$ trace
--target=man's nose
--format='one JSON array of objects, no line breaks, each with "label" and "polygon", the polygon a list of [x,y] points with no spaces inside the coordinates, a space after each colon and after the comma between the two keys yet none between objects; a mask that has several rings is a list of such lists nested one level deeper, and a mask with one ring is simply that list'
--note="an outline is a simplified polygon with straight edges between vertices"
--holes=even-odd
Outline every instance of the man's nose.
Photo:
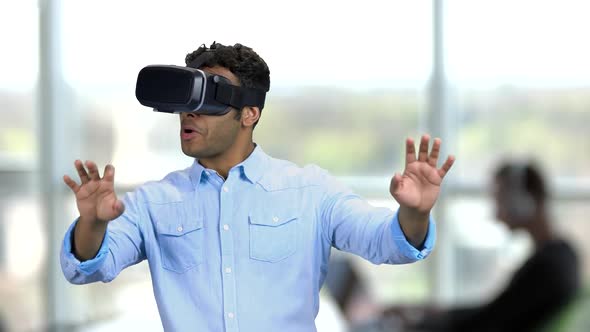
[{"label": "man's nose", "polygon": [[198,114],[187,112],[183,112],[185,113],[181,113],[181,117],[187,117],[191,118],[198,117]]}]

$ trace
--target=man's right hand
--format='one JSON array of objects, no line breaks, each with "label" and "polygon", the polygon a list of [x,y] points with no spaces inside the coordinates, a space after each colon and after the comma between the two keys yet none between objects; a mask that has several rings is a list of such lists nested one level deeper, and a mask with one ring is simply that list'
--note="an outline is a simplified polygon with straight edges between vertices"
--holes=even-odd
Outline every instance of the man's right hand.
[{"label": "man's right hand", "polygon": [[91,161],[86,161],[85,165],[88,169],[88,173],[80,160],[76,160],[74,163],[82,183],[79,185],[66,174],[63,178],[65,183],[69,186],[76,196],[77,205],[81,218],[88,223],[106,223],[116,218],[122,214],[124,210],[124,206],[122,201],[118,200],[114,188],[114,167],[111,165],[107,165],[104,171],[103,178],[100,178],[96,164]]},{"label": "man's right hand", "polygon": [[96,164],[91,161],[86,161],[84,165],[80,160],[76,160],[74,164],[82,183],[79,185],[67,175],[64,175],[63,180],[71,189],[75,195],[80,217],[74,231],[73,252],[76,257],[82,261],[94,258],[99,250],[105,234],[108,222],[118,217],[123,213],[125,208],[123,202],[117,199],[114,189],[114,167],[111,165],[107,165],[104,171],[103,178],[100,178]]}]

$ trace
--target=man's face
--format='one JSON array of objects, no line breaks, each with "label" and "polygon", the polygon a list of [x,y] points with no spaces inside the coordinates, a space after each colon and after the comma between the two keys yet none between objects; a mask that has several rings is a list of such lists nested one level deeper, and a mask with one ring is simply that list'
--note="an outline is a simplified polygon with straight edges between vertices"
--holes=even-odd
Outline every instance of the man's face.
[{"label": "man's face", "polygon": [[[206,158],[212,158],[221,155],[231,147],[235,142],[241,126],[239,121],[235,119],[237,110],[233,109],[225,115],[218,116],[210,115],[200,115],[192,113],[181,113],[180,118],[181,124],[180,133],[182,152],[188,156],[201,159]],[[227,69],[222,67],[206,67],[201,69],[207,73],[219,75],[225,77],[234,85],[239,85],[239,81],[237,77]]]},{"label": "man's face", "polygon": [[515,221],[513,216],[511,216],[510,209],[510,205],[514,203],[509,201],[510,197],[508,185],[504,179],[496,178],[493,184],[493,194],[495,206],[496,214],[495,212],[496,219],[507,226],[511,230],[518,228],[519,224]]},{"label": "man's face", "polygon": [[496,219],[508,225],[508,214],[506,204],[506,192],[505,187],[503,183],[500,179],[495,179],[492,185],[492,192],[494,200],[495,211],[495,215]]}]

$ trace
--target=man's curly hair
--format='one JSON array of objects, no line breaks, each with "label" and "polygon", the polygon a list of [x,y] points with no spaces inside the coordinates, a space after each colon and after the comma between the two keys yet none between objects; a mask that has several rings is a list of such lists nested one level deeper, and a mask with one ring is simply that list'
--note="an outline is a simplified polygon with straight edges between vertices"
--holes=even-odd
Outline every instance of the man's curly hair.
[{"label": "man's curly hair", "polygon": [[[187,67],[197,68],[219,66],[229,69],[238,79],[240,85],[249,88],[255,88],[269,91],[270,87],[270,72],[268,67],[264,60],[255,52],[250,48],[240,44],[236,44],[233,46],[227,46],[215,42],[208,48],[203,44],[196,50],[186,55],[185,60]],[[237,112],[234,118],[238,121],[241,117],[242,109],[236,111]],[[254,129],[258,123],[257,120],[253,127]]]},{"label": "man's curly hair", "polygon": [[186,55],[185,62],[188,67],[193,67],[193,62],[198,58],[206,53],[205,62],[199,61],[198,67],[210,67],[219,66],[224,67],[231,71],[239,80],[241,85],[245,87],[261,89],[268,92],[270,88],[270,72],[268,67],[264,60],[255,52],[249,47],[239,44],[232,46],[226,46],[215,42],[208,48],[203,44],[196,50]]}]

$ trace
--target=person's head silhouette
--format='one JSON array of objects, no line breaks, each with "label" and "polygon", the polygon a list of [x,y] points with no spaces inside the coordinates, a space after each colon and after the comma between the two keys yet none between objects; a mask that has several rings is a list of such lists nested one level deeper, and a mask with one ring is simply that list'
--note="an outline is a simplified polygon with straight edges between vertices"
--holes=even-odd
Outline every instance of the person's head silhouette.
[{"label": "person's head silhouette", "polygon": [[513,162],[505,162],[498,167],[494,173],[493,182],[493,190],[497,219],[508,226],[512,230],[521,229],[526,231],[530,234],[537,245],[543,243],[552,238],[552,233],[549,226],[547,210],[548,190],[542,173],[537,166],[531,163]]}]

